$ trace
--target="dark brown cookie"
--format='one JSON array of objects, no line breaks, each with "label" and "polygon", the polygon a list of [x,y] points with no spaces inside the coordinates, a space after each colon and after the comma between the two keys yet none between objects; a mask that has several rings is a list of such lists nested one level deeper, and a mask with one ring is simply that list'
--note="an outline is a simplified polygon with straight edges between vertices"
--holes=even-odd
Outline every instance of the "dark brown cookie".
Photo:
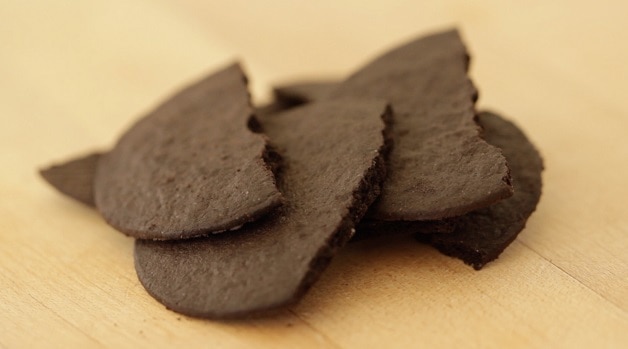
[{"label": "dark brown cookie", "polygon": [[488,112],[484,112],[479,115],[479,120],[484,129],[483,136],[489,143],[502,149],[512,171],[512,180],[515,191],[513,196],[486,208],[471,212],[459,217],[455,217],[439,221],[394,222],[363,220],[358,224],[354,241],[372,237],[417,233],[418,240],[431,244],[445,254],[459,258],[476,269],[480,269],[487,263],[497,258],[502,251],[514,240],[519,232],[523,229],[528,218],[534,211],[541,195],[541,173],[543,169],[542,159],[534,147],[522,132],[515,125],[499,116]]},{"label": "dark brown cookie", "polygon": [[88,206],[94,207],[93,180],[101,153],[93,153],[85,156],[69,160],[64,163],[54,165],[40,171],[41,176],[50,184],[60,192]]},{"label": "dark brown cookie", "polygon": [[244,74],[238,65],[234,64],[179,92],[137,123],[122,136],[115,148],[101,157],[96,174],[94,188],[96,206],[109,224],[129,235],[144,239],[176,239],[193,237],[237,228],[243,224],[257,219],[280,204],[281,196],[275,185],[274,177],[265,159],[268,150],[265,137],[246,128],[252,114]]},{"label": "dark brown cookie", "polygon": [[216,318],[236,317],[259,313],[296,302],[318,278],[335,253],[353,235],[355,222],[359,220],[377,195],[385,173],[383,158],[385,151],[385,118],[390,114],[383,102],[350,101],[319,102],[261,120],[263,128],[282,157],[284,165],[279,175],[278,184],[286,200],[284,205],[261,220],[245,226],[238,231],[191,240],[166,242],[138,240],[135,246],[135,264],[138,277],[149,293],[172,310],[194,316]]},{"label": "dark brown cookie", "polygon": [[393,147],[388,164],[388,177],[383,187],[381,196],[367,215],[371,219],[388,220],[430,220],[456,216],[487,206],[512,195],[512,190],[507,164],[501,152],[480,138],[479,129],[474,119],[474,103],[477,98],[477,92],[467,75],[469,56],[457,31],[452,30],[428,36],[414,41],[393,50],[374,60],[338,86],[329,96],[379,97],[390,101],[395,112],[395,121],[392,127]]},{"label": "dark brown cookie", "polygon": [[263,117],[275,114],[300,105],[323,99],[338,83],[336,82],[303,82],[274,88],[274,95],[275,99],[270,103],[257,107],[255,113]]},{"label": "dark brown cookie", "polygon": [[274,88],[274,94],[277,102],[287,106],[296,106],[312,102],[321,100],[327,97],[339,83],[335,81],[312,81],[310,82],[302,82],[281,86]]},{"label": "dark brown cookie", "polygon": [[447,219],[428,221],[387,221],[364,219],[356,225],[356,233],[352,239],[352,242],[373,238],[384,237],[390,237],[400,235],[410,235],[416,233],[428,232],[431,234],[449,233],[453,232],[455,227],[451,222],[452,218]]},{"label": "dark brown cookie", "polygon": [[[484,137],[489,143],[502,149],[511,169],[514,192],[512,197],[501,201],[487,208],[472,212],[460,217],[453,218],[443,223],[455,227],[450,234],[416,234],[419,240],[431,244],[445,254],[462,259],[466,263],[479,270],[487,263],[497,258],[501,253],[516,237],[524,229],[527,220],[535,210],[541,196],[543,161],[537,150],[517,126],[495,114],[486,112],[479,115],[479,120],[484,129]],[[428,229],[420,232],[426,233],[432,231]]]}]

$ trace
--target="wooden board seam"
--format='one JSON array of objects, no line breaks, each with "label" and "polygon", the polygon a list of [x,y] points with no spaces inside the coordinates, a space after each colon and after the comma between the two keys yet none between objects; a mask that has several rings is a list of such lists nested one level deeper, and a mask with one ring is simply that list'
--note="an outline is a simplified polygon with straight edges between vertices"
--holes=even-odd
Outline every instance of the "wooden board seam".
[{"label": "wooden board seam", "polygon": [[301,321],[311,330],[315,333],[319,335],[324,339],[326,348],[331,348],[344,349],[340,345],[333,341],[325,334],[321,332],[310,323],[304,319],[297,313],[292,309],[288,309],[288,311]]},{"label": "wooden board seam", "polygon": [[575,281],[586,289],[598,296],[615,309],[619,311],[622,316],[628,318],[628,310],[623,309],[620,305],[609,299],[595,290],[593,289],[575,276],[570,274],[570,273],[556,264],[551,260],[547,258],[524,242],[520,240],[519,241],[520,244],[543,259],[559,271]]},{"label": "wooden board seam", "polygon": [[102,347],[105,345],[93,337],[89,334],[85,332],[80,328],[75,325],[68,320],[63,317],[59,314],[53,309],[46,305],[46,304],[27,292],[27,295],[37,303],[56,317],[60,319],[61,321],[80,333],[90,340],[97,344],[98,346]]}]

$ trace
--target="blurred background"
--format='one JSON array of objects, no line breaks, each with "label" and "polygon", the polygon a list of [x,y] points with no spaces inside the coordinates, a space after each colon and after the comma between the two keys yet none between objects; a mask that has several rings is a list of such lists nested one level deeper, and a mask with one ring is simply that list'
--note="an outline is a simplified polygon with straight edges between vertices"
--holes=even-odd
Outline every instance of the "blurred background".
[{"label": "blurred background", "polygon": [[268,1],[136,0],[26,0],[1,0],[0,5],[0,71],[5,98],[14,101],[47,98],[56,105],[76,105],[78,100],[94,100],[88,110],[92,117],[126,115],[131,111],[137,111],[181,84],[233,59],[243,61],[250,75],[256,101],[268,99],[269,83],[299,78],[342,77],[376,54],[393,45],[426,32],[452,26],[460,27],[474,57],[473,71],[483,95],[499,97],[499,86],[513,86],[508,93],[529,94],[534,90],[517,91],[518,68],[539,70],[538,74],[570,79],[569,83],[604,90],[605,102],[618,102],[624,91],[609,89],[609,85],[627,80],[628,34],[624,24],[628,7],[625,1],[407,1],[399,0],[377,1],[299,1],[277,0]]}]

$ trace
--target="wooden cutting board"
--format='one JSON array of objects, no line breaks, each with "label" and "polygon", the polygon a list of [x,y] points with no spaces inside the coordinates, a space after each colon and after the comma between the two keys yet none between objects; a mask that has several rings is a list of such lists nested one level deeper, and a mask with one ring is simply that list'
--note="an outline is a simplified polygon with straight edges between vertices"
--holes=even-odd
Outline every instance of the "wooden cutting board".
[{"label": "wooden cutting board", "polygon": [[[560,1],[492,2],[444,1],[408,3],[401,1],[253,1],[147,0],[40,1],[4,0],[0,3],[0,324],[0,348],[68,347],[349,348],[424,347],[531,348],[628,348],[628,166],[628,102],[626,98],[628,75],[628,4],[624,1]],[[38,177],[37,168],[87,151],[107,148],[133,120],[180,86],[239,56],[251,78],[256,100],[268,99],[270,84],[301,78],[342,77],[377,53],[410,37],[452,25],[460,27],[473,55],[472,74],[481,92],[480,107],[496,110],[515,120],[541,149],[546,163],[544,195],[527,228],[497,261],[478,272],[408,238],[359,242],[344,249],[301,303],[273,317],[244,321],[222,322],[193,319],[169,311],[146,294],[135,275],[132,258],[132,240],[109,228],[96,213],[59,195]]]}]

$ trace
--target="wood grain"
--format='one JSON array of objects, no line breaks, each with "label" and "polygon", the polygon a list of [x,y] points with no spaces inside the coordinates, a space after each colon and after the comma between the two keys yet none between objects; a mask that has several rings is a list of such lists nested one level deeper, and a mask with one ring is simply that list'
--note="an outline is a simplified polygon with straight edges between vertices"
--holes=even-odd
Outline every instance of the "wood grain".
[{"label": "wood grain", "polygon": [[[313,347],[326,348],[437,347],[518,348],[622,348],[628,343],[628,217],[626,208],[628,165],[628,105],[625,99],[628,53],[628,3],[621,1],[434,2],[376,1],[335,2],[155,0],[31,1],[5,0],[0,4],[0,180],[0,347],[187,347],[238,348]],[[238,56],[244,60],[258,102],[268,98],[270,84],[305,77],[341,77],[380,51],[416,34],[458,24],[474,55],[472,73],[481,93],[480,106],[494,109],[514,119],[538,145],[546,161],[545,186],[540,206],[517,241],[495,262],[478,272],[407,238],[360,242],[346,248],[301,303],[275,317],[235,322],[203,321],[172,313],[148,296],[137,280],[132,264],[132,241],[106,226],[97,214],[57,194],[38,177],[36,170],[52,161],[108,146],[134,119],[176,88]]]}]

